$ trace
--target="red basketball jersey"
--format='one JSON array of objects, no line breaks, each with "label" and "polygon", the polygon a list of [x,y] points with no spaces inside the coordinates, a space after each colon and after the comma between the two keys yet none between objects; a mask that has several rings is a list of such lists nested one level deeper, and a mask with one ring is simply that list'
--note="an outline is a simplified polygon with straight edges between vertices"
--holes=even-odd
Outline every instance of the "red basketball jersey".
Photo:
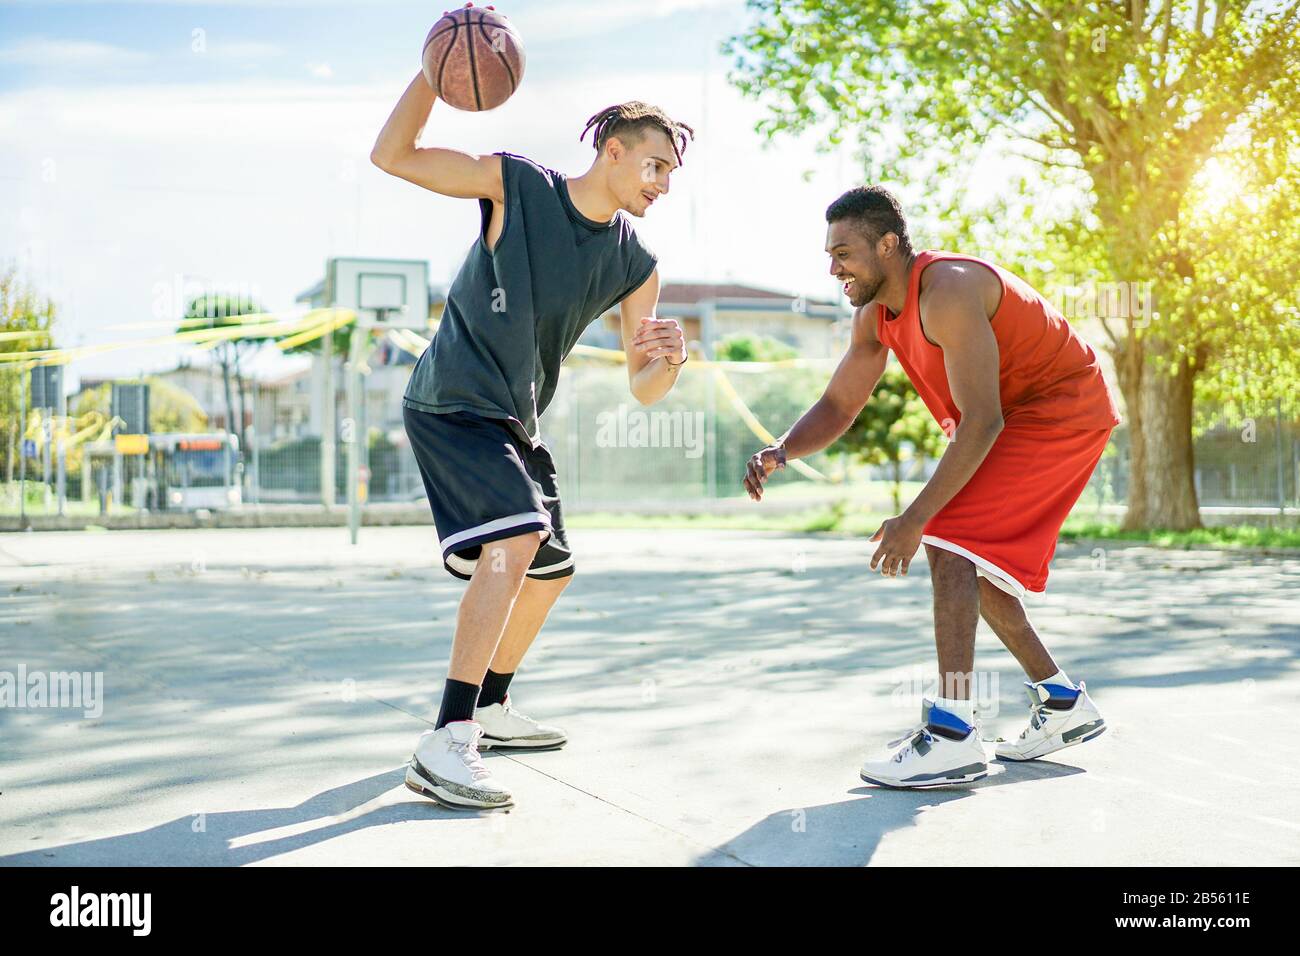
[{"label": "red basketball jersey", "polygon": [[1110,429],[1120,421],[1114,398],[1104,380],[1096,353],[1071,327],[1062,314],[1023,280],[998,266],[972,256],[931,250],[919,252],[913,264],[903,311],[895,317],[883,304],[878,307],[877,330],[880,341],[895,353],[930,412],[942,426],[949,419],[954,429],[961,417],[951,395],[942,350],[923,334],[919,312],[919,285],[923,270],[935,261],[952,260],[978,263],[995,273],[1003,289],[1000,304],[990,321],[1000,353],[1000,396],[1005,426],[1044,425],[1074,429]]}]

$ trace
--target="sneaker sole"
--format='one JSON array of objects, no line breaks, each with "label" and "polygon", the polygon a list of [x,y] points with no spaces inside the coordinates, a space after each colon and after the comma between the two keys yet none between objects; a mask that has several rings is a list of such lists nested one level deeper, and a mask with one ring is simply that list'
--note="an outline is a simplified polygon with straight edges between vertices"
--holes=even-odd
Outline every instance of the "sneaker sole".
[{"label": "sneaker sole", "polygon": [[480,751],[491,750],[527,750],[534,751],[559,750],[567,744],[567,737],[558,739],[552,738],[534,740],[526,738],[491,739],[485,736],[479,739],[477,746]]},{"label": "sneaker sole", "polygon": [[438,778],[431,774],[421,765],[419,769],[412,765],[408,765],[404,783],[408,789],[451,809],[494,809],[513,806],[513,798],[507,794],[503,799],[494,800],[479,800],[457,794],[438,782]]},{"label": "sneaker sole", "polygon": [[1081,725],[1077,728],[1072,728],[1072,732],[1082,730],[1084,735],[1068,741],[1064,741],[1047,749],[1029,756],[1025,756],[996,752],[997,759],[1014,762],[1028,762],[1088,741],[1100,736],[1107,728],[1104,719],[1100,719]]},{"label": "sneaker sole", "polygon": [[969,768],[962,768],[937,778],[917,781],[887,780],[882,778],[875,778],[861,772],[859,776],[865,782],[893,789],[918,789],[965,784],[975,781],[987,776],[988,772],[986,765],[983,770],[969,771]]}]

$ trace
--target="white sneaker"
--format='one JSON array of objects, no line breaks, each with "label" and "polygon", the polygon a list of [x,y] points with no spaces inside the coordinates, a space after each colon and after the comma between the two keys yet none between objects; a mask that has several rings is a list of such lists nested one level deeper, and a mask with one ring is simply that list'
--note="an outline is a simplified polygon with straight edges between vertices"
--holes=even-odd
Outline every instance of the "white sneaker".
[{"label": "white sneaker", "polygon": [[543,724],[515,710],[508,696],[503,704],[495,704],[475,710],[474,719],[483,727],[483,736],[479,744],[481,750],[507,748],[532,749],[555,749],[563,746],[567,741],[566,733],[557,727]]},{"label": "white sneaker", "polygon": [[996,748],[997,758],[1004,760],[1022,761],[1035,759],[1066,747],[1073,746],[1095,738],[1105,731],[1106,724],[1087,692],[1083,681],[1076,687],[1025,683],[1031,706],[1030,723],[1015,741],[1000,740]]},{"label": "white sneaker", "polygon": [[479,755],[477,741],[484,731],[473,721],[450,722],[442,728],[422,733],[407,769],[405,783],[409,789],[454,808],[497,808],[511,805],[513,801],[510,791],[495,780]]},{"label": "white sneaker", "polygon": [[976,728],[956,715],[936,707],[927,699],[922,704],[922,723],[905,735],[889,743],[881,754],[866,761],[859,774],[864,781],[890,787],[913,788],[969,783],[987,775],[987,757]]}]

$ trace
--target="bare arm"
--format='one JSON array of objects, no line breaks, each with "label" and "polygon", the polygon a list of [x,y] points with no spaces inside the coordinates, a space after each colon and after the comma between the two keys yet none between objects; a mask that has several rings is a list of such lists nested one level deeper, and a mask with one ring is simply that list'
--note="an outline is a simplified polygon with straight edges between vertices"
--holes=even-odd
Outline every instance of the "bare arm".
[{"label": "bare arm", "polygon": [[933,476],[903,515],[887,520],[871,539],[881,541],[870,563],[886,575],[906,574],[923,536],[924,525],[968,482],[988,454],[1003,427],[1000,398],[999,351],[982,293],[981,278],[973,270],[983,267],[944,262],[928,268],[923,276],[919,304],[925,333],[943,350],[946,374],[952,396],[960,414],[960,422]]},{"label": "bare arm", "polygon": [[620,306],[622,338],[627,361],[630,390],[642,405],[648,405],[659,401],[671,390],[686,359],[684,334],[676,320],[655,318],[660,288],[657,267],[637,290],[623,300]]},{"label": "bare arm", "polygon": [[415,146],[437,98],[421,71],[413,79],[397,103],[380,133],[371,152],[371,161],[384,171],[440,194],[456,198],[486,198],[497,204],[504,204],[500,157],[494,154],[479,156],[441,147],[423,148]]},{"label": "bare arm", "polygon": [[854,315],[849,349],[839,363],[822,396],[789,430],[777,445],[761,450],[750,461],[744,483],[753,500],[761,500],[763,481],[789,458],[801,458],[827,447],[845,433],[865,406],[883,373],[889,352],[876,335],[877,308],[873,305],[858,309]]},{"label": "bare arm", "polygon": [[907,510],[909,518],[923,526],[969,481],[991,449],[1003,427],[1000,397],[999,350],[976,279],[967,271],[941,271],[922,292],[920,306],[928,336],[943,349],[945,368],[953,400],[960,413],[960,421],[935,473]]}]

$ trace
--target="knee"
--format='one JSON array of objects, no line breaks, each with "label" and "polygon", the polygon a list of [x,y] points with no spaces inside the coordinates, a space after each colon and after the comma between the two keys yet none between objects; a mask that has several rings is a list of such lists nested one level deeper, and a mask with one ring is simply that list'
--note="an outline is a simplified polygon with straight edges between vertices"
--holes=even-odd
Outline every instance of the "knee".
[{"label": "knee", "polygon": [[567,575],[556,578],[529,578],[529,586],[535,587],[540,591],[551,595],[551,600],[555,600],[567,587],[574,577],[572,572]]},{"label": "knee", "polygon": [[520,579],[524,576],[532,562],[543,540],[544,533],[539,531],[531,531],[487,543],[483,545],[478,565],[496,573],[503,573]]},{"label": "knee", "polygon": [[927,544],[925,545],[932,578],[935,582],[951,583],[968,582],[973,584],[977,576],[974,564],[966,558],[953,552]]},{"label": "knee", "polygon": [[1025,619],[1024,606],[1019,598],[997,586],[984,577],[980,577],[978,582],[982,614],[991,623],[995,621],[1017,623]]}]

